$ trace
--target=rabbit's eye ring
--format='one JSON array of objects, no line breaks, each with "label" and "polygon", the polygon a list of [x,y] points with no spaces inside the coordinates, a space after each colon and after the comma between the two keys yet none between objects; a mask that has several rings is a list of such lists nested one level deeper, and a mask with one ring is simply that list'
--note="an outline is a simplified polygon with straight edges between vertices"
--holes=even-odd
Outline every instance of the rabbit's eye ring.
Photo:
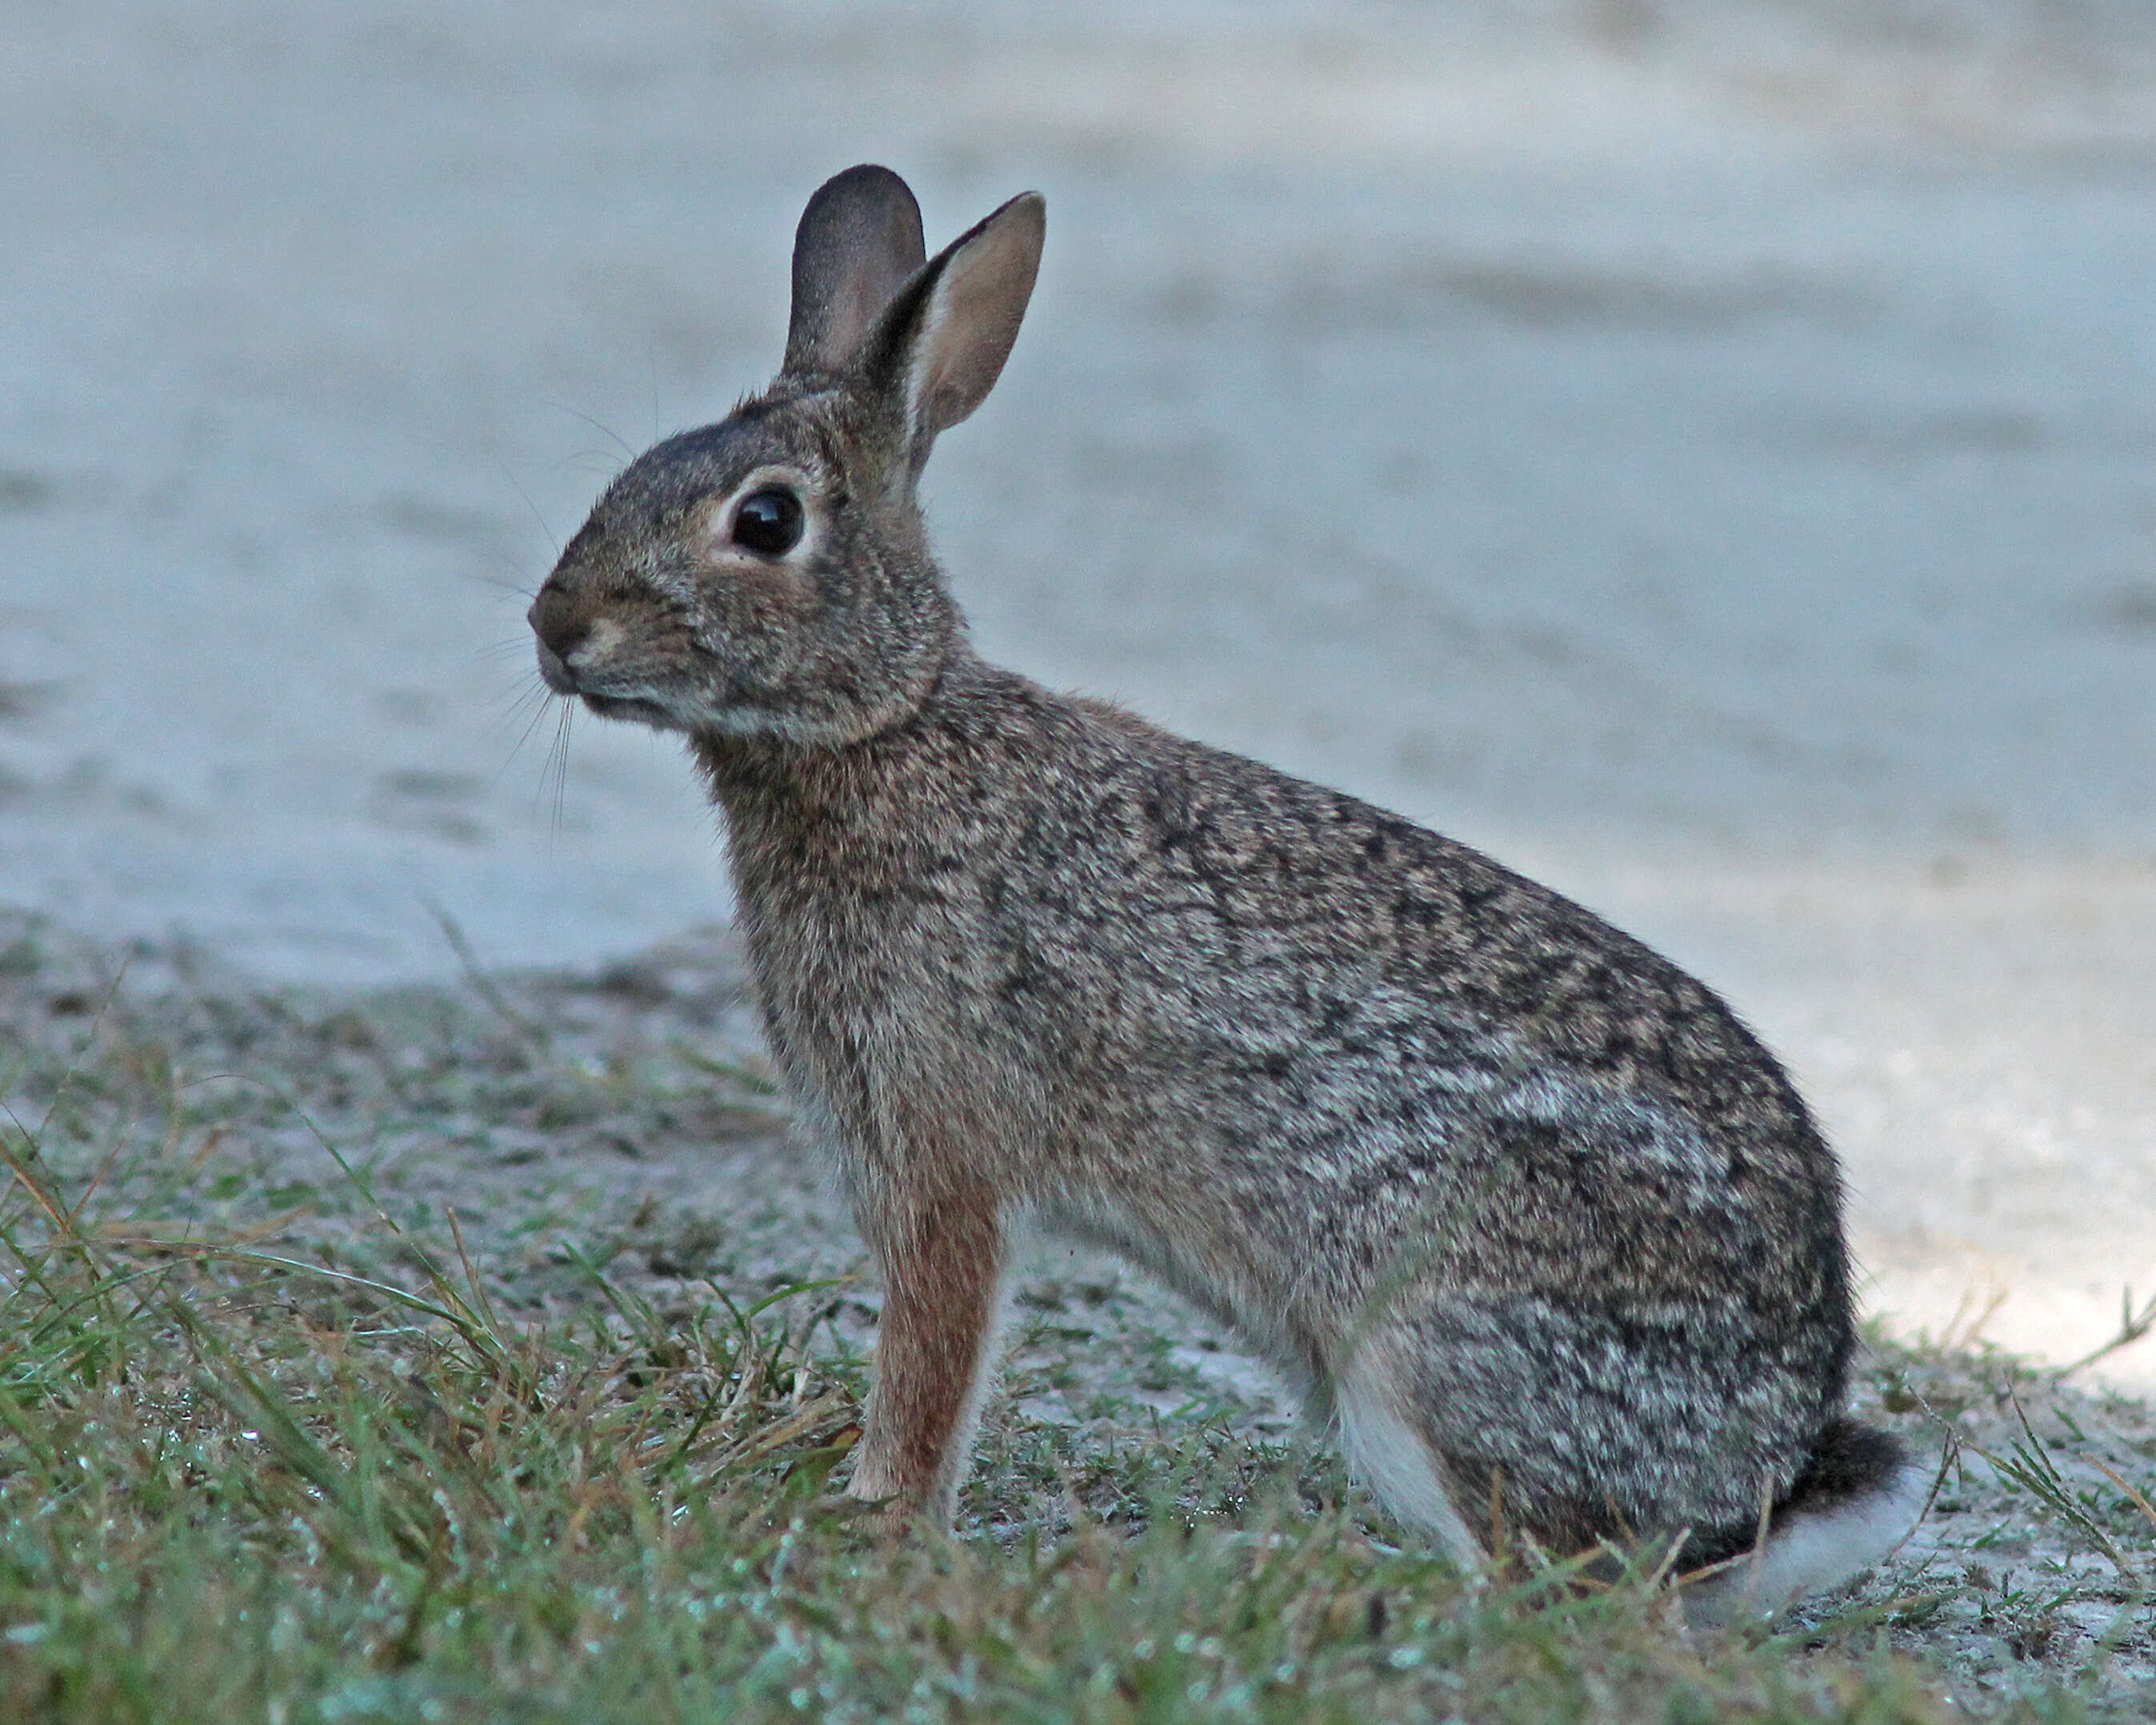
[{"label": "rabbit's eye ring", "polygon": [[778,485],[757,490],[742,501],[735,514],[732,536],[734,543],[767,557],[783,556],[800,543],[806,520],[800,500],[792,490]]}]

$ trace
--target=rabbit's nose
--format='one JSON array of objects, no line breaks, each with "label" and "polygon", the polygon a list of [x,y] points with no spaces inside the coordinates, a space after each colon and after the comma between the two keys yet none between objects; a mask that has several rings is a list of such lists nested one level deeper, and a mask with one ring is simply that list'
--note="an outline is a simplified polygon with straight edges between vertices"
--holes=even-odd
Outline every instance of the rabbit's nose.
[{"label": "rabbit's nose", "polygon": [[581,614],[556,589],[543,588],[527,613],[527,620],[543,647],[558,660],[566,661],[589,636],[591,627],[589,617]]},{"label": "rabbit's nose", "polygon": [[527,614],[527,619],[537,639],[538,668],[543,681],[557,694],[578,693],[576,677],[565,661],[587,640],[591,632],[590,620],[566,602],[558,592],[551,588],[543,588]]}]

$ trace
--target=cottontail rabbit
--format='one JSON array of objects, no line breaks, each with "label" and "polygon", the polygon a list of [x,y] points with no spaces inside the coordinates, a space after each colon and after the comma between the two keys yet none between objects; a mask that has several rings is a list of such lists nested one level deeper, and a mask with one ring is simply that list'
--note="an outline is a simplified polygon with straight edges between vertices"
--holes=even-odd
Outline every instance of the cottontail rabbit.
[{"label": "cottontail rabbit", "polygon": [[792,324],[778,378],[721,424],[660,442],[609,485],[531,609],[545,680],[598,712],[683,733],[726,819],[738,915],[777,1061],[828,1139],[885,1288],[876,1375],[850,1491],[943,1523],[967,1465],[1015,1225],[1026,1220],[1114,1248],[1241,1336],[1337,1424],[1348,1461],[1391,1512],[1473,1562],[1493,1523],[1553,1551],[1681,1534],[1685,1566],[1748,1556],[1694,1592],[1776,1604],[1861,1568],[1913,1519],[1912,1471],[1895,1441],[1842,1415],[1852,1328],[1835,1162],[1784,1072],[1714,993],[1589,912],[1465,847],[1341,794],[1163,732],[1106,703],[1054,693],[978,658],[929,547],[915,486],[936,435],[972,413],[1000,374],[1030,295],[1045,234],[1042,199],[1018,196],[927,261],[916,203],[891,172],[864,165],[834,177],[808,203],[793,250]]}]

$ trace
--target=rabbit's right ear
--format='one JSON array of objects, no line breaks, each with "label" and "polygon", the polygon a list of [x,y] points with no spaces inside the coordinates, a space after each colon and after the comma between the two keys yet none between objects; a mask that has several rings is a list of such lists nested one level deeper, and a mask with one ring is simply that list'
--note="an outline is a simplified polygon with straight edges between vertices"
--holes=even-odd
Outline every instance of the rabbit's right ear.
[{"label": "rabbit's right ear", "polygon": [[842,372],[887,304],[926,260],[919,207],[904,180],[886,167],[863,163],[829,179],[811,197],[797,228],[792,268],[792,310],[782,374],[834,374]]},{"label": "rabbit's right ear", "polygon": [[1012,350],[1035,281],[1045,237],[1045,203],[1038,193],[1025,193],[1008,201],[927,264],[886,309],[860,358],[863,382],[900,415],[912,470],[917,472],[937,434],[971,415],[993,387]]}]

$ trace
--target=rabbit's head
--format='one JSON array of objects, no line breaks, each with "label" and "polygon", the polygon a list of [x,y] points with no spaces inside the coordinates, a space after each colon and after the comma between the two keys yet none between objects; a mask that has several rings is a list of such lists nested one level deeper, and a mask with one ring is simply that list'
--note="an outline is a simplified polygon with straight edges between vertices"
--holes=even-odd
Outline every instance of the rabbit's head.
[{"label": "rabbit's head", "polygon": [[836,176],[814,194],[801,218],[793,253],[792,315],[778,378],[718,424],[673,437],[642,454],[610,485],[543,586],[530,611],[542,676],[556,692],[579,696],[596,712],[677,731],[833,746],[874,733],[912,712],[933,684],[963,627],[928,550],[915,485],[936,435],[978,408],[1004,365],[1033,286],[1044,234],[1044,204],[1036,193],[1017,197],[925,263],[918,206],[901,179],[885,168],[863,165]]}]

